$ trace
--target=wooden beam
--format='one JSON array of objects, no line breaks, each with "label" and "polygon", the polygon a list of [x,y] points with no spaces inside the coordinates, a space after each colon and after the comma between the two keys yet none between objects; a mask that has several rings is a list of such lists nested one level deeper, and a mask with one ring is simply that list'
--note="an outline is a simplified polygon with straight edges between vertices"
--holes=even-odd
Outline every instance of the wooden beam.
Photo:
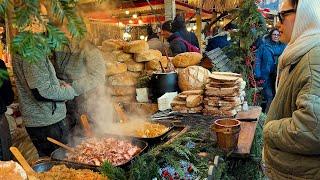
[{"label": "wooden beam", "polygon": [[201,40],[201,37],[202,25],[201,10],[202,12],[201,8],[197,8],[196,13],[196,25],[197,29],[196,30],[196,35],[198,39],[199,43],[199,47],[201,51],[202,38]]}]

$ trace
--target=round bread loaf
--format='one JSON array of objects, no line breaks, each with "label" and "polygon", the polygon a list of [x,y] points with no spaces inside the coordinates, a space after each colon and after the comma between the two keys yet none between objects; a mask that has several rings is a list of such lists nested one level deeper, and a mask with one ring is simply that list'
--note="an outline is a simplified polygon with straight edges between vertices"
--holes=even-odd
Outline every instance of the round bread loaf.
[{"label": "round bread loaf", "polygon": [[139,72],[144,70],[144,65],[145,67],[144,63],[140,63],[133,61],[127,61],[129,62],[125,62],[127,66],[128,70],[128,71],[135,72]]},{"label": "round bread loaf", "polygon": [[187,52],[179,54],[173,58],[173,65],[176,67],[184,68],[190,66],[199,64],[202,58],[202,55],[200,53],[194,52]]},{"label": "round bread loaf", "polygon": [[137,84],[137,79],[139,75],[139,74],[134,73],[132,72],[128,72],[128,71],[123,73],[114,75],[109,77],[108,80],[109,85],[114,86],[133,86]]},{"label": "round bread loaf", "polygon": [[112,86],[111,85],[110,90],[111,95],[116,96],[134,95],[136,94],[136,88],[133,86]]},{"label": "round bread loaf", "polygon": [[116,61],[116,57],[114,53],[112,52],[103,52],[102,50],[103,59],[104,57],[105,62],[115,62]]},{"label": "round bread loaf", "polygon": [[153,60],[160,60],[162,56],[161,52],[158,50],[149,49],[149,50],[142,51],[138,53],[135,54],[135,58],[134,58],[136,62],[147,62]]},{"label": "round bread loaf", "polygon": [[106,74],[107,76],[111,76],[116,74],[120,74],[126,72],[127,70],[127,65],[125,63],[111,62],[107,62],[106,65]]},{"label": "round bread loaf", "polygon": [[124,45],[124,42],[120,40],[116,40],[110,39],[111,40],[106,40],[103,42],[102,43],[102,51],[109,52],[116,50],[122,49]]},{"label": "round bread loaf", "polygon": [[147,70],[153,70],[158,71],[156,70],[161,70],[161,67],[159,61],[161,62],[163,68],[167,68],[168,64],[168,60],[166,56],[163,56],[159,59],[152,60],[146,63],[145,65]]},{"label": "round bread loaf", "polygon": [[133,54],[129,54],[122,51],[118,52],[116,52],[116,58],[118,62],[122,62],[133,61]]},{"label": "round bread loaf", "polygon": [[204,85],[208,82],[209,79],[208,78],[210,74],[210,71],[200,66],[190,66],[181,71],[178,75],[178,84],[181,91],[198,90],[204,89]]},{"label": "round bread loaf", "polygon": [[[0,161],[0,179],[7,180],[27,180],[28,178],[28,177],[24,169],[16,162],[12,161]],[[34,176],[30,176],[29,179],[31,177],[35,178]]]},{"label": "round bread loaf", "polygon": [[129,53],[138,53],[149,49],[149,46],[147,42],[143,40],[135,40],[137,41],[132,41],[128,43],[123,47],[124,51],[124,52]]}]

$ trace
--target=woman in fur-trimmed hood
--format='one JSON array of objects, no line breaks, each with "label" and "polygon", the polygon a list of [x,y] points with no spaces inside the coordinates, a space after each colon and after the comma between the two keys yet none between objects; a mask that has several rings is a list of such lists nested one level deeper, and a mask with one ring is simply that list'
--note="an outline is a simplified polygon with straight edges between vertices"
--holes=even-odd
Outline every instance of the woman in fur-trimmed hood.
[{"label": "woman in fur-trimmed hood", "polygon": [[320,179],[320,69],[320,0],[283,0],[279,13],[279,21],[278,26],[281,33],[281,41],[289,43],[279,59],[277,83],[277,93],[270,107],[264,127],[264,142],[263,159],[265,167],[265,173],[271,179]]}]

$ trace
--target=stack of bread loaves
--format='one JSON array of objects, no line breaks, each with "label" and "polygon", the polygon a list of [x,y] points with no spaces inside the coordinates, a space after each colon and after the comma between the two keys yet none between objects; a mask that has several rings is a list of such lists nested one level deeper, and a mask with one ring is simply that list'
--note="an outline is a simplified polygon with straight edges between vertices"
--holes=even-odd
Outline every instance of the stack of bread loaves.
[{"label": "stack of bread loaves", "polygon": [[177,95],[174,99],[171,104],[173,111],[176,111],[182,113],[201,113],[203,109],[202,102],[203,104],[203,90],[192,90],[190,91],[184,91]]},{"label": "stack of bread loaves", "polygon": [[121,40],[107,40],[102,43],[102,50],[104,54],[106,62],[108,81],[108,85],[112,96],[115,101],[120,102],[130,102],[135,100],[136,93],[135,88],[138,78],[144,70],[160,70],[161,68],[159,61],[160,61],[163,67],[166,68],[168,63],[167,58],[163,57],[160,51],[156,50],[149,49],[148,43],[142,40],[133,41],[129,42],[125,42]]},{"label": "stack of bread loaves", "polygon": [[[115,102],[131,102],[135,100],[135,87],[139,73],[127,71],[130,70],[127,63],[133,61],[133,54],[124,52],[123,49],[127,43],[121,40],[107,40],[102,43],[102,48],[106,62],[106,73],[107,79],[108,89],[112,97]],[[129,67],[132,69],[132,66]]]},{"label": "stack of bread loaves", "polygon": [[240,74],[225,72],[214,72],[209,76],[210,82],[206,85],[205,90],[204,107],[205,107],[203,111],[205,115],[211,115],[217,117],[231,117],[237,114],[237,112],[241,110],[241,106],[242,102],[240,96],[245,86],[245,82],[242,79]]}]

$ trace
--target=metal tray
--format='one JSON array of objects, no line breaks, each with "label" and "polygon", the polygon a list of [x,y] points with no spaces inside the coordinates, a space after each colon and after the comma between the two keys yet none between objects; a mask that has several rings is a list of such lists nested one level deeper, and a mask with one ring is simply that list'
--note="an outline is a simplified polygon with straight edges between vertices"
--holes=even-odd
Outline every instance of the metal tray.
[{"label": "metal tray", "polygon": [[58,165],[65,165],[66,167],[76,169],[76,170],[81,169],[88,169],[97,172],[101,171],[96,168],[93,168],[89,166],[85,165],[72,163],[59,161],[46,159],[47,160],[40,160],[35,163],[32,167],[33,170],[38,173],[46,172],[50,170],[53,166]]},{"label": "metal tray", "polygon": [[[122,164],[116,166],[119,167],[125,168],[128,167],[130,165],[132,160],[133,160],[148,148],[148,143],[146,142],[135,138],[123,137],[115,135],[106,135],[102,137],[112,137],[116,138],[120,140],[127,140],[131,142],[134,145],[138,146],[141,150],[140,152],[135,155],[130,159]],[[94,169],[99,170],[99,168],[100,166],[93,165],[82,163],[77,162],[68,160],[65,160],[66,156],[66,150],[62,148],[59,148],[52,152],[51,157],[53,160],[60,161],[64,163],[68,163],[74,165],[90,167],[89,169]],[[74,145],[70,145],[73,147],[74,147]],[[85,139],[84,137],[83,139]]]}]

